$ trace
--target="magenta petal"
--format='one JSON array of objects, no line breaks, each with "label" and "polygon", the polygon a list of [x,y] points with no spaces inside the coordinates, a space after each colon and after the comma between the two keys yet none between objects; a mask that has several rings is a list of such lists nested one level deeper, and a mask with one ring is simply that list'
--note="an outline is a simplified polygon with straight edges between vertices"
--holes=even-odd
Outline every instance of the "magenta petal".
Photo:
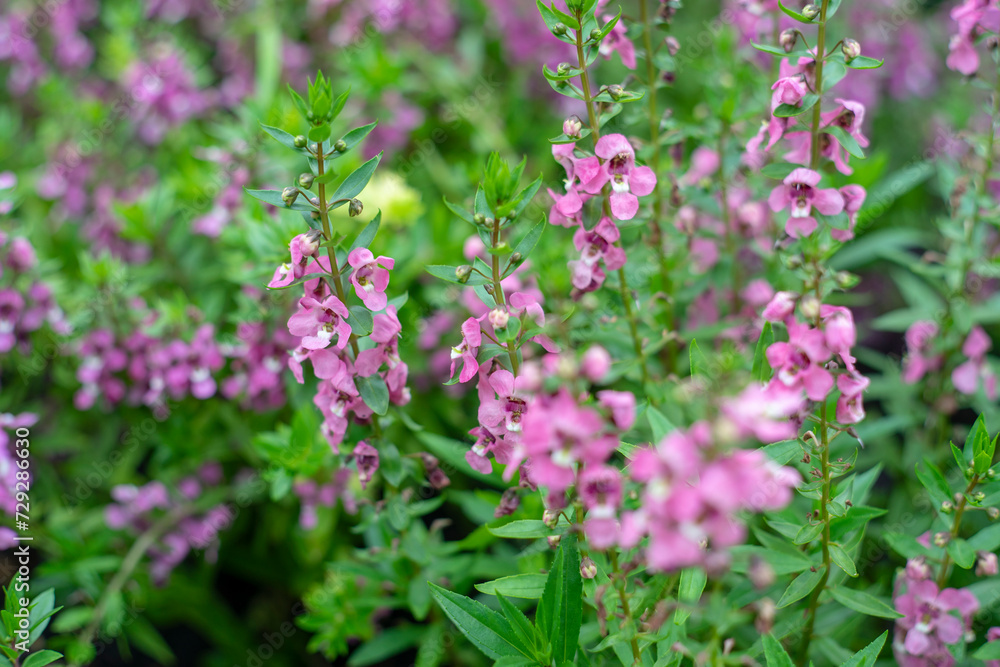
[{"label": "magenta petal", "polygon": [[840,213],[844,207],[844,199],[838,190],[831,188],[829,189],[817,190],[812,200],[812,205],[824,215],[834,215]]},{"label": "magenta petal", "polygon": [[595,148],[595,152],[598,157],[607,160],[621,153],[633,156],[634,152],[630,144],[623,134],[613,134],[605,135],[599,139]]},{"label": "magenta petal", "polygon": [[611,210],[615,218],[619,220],[629,220],[633,218],[637,212],[639,207],[638,198],[629,192],[616,192],[611,194],[610,199]]},{"label": "magenta petal", "polygon": [[777,212],[782,210],[790,204],[790,198],[786,186],[782,185],[779,185],[772,190],[768,198],[768,204],[772,211]]},{"label": "magenta petal", "polygon": [[639,196],[645,196],[651,193],[655,188],[657,181],[655,174],[651,168],[643,166],[639,166],[632,170],[629,175],[629,185],[631,192]]},{"label": "magenta petal", "polygon": [[795,218],[790,216],[786,222],[785,229],[786,233],[793,238],[798,238],[812,234],[816,229],[818,225],[817,221],[813,217]]}]

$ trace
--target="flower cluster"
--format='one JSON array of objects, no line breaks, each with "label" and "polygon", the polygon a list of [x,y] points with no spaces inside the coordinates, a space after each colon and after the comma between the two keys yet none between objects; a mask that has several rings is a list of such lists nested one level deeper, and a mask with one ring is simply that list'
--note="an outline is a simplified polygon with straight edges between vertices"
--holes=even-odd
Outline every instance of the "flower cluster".
[{"label": "flower cluster", "polygon": [[[402,328],[394,305],[389,304],[385,293],[393,260],[385,257],[376,258],[365,248],[354,249],[348,256],[351,284],[365,308],[375,311],[369,334],[354,333],[349,322],[352,314],[342,299],[344,291],[331,289],[331,281],[340,281],[340,275],[330,276],[330,258],[318,255],[318,237],[314,234],[300,234],[290,241],[291,263],[278,267],[271,282],[270,287],[281,287],[305,276],[316,276],[303,282],[305,295],[299,300],[296,311],[288,320],[288,331],[301,339],[300,345],[293,351],[288,363],[298,381],[303,382],[303,363],[308,361],[320,382],[314,401],[324,416],[322,431],[335,452],[343,441],[351,418],[360,423],[369,423],[374,412],[360,392],[358,384],[381,383],[388,395],[388,402],[403,406],[411,400],[407,384],[408,366],[398,355],[398,338]],[[355,352],[353,359],[346,350],[350,344]]]},{"label": "flower cluster", "polygon": [[[196,474],[180,479],[172,491],[160,481],[152,481],[140,487],[128,484],[115,486],[110,493],[114,501],[105,508],[105,523],[114,530],[128,529],[136,533],[156,531],[157,540],[149,552],[152,562],[150,570],[153,580],[160,585],[166,584],[174,568],[181,563],[192,550],[204,550],[206,559],[213,563],[217,557],[219,544],[218,533],[231,523],[231,512],[223,503],[202,511],[197,506],[205,488],[217,486],[222,482],[223,473],[219,464],[205,464]],[[168,514],[171,520],[168,529],[161,531],[157,530]]]},{"label": "flower cluster", "polygon": [[[605,270],[615,271],[623,267],[626,261],[625,251],[617,245],[620,235],[614,220],[626,221],[634,218],[639,208],[639,196],[649,195],[656,187],[656,176],[649,167],[636,165],[634,148],[622,134],[610,134],[602,137],[596,142],[595,155],[579,155],[576,143],[556,144],[552,150],[554,158],[563,165],[567,175],[564,195],[548,190],[554,201],[550,214],[550,221],[555,224],[576,229],[573,240],[581,259],[570,262],[574,286],[583,292],[596,290],[604,283]],[[586,228],[583,218],[583,207],[587,200],[603,191],[609,185],[608,203],[613,220],[605,214],[591,230]],[[579,134],[579,121],[569,120],[564,127],[568,135],[572,132]]]},{"label": "flower cluster", "polygon": [[955,664],[955,659],[947,646],[965,640],[971,629],[973,615],[979,610],[980,603],[968,589],[940,588],[931,575],[931,569],[921,556],[908,561],[904,570],[897,578],[894,595],[895,609],[904,616],[896,621],[893,648],[897,662],[905,667],[926,667],[932,665],[949,666]]},{"label": "flower cluster", "polygon": [[980,60],[974,43],[983,32],[1000,33],[1000,8],[991,0],[966,0],[951,10],[950,17],[957,25],[957,33],[951,37],[946,63],[949,68],[968,76],[974,75],[979,68]]},{"label": "flower cluster", "polygon": [[26,238],[11,237],[0,230],[0,301],[0,354],[7,353],[16,347],[24,354],[29,354],[33,347],[30,338],[31,333],[37,331],[47,324],[53,332],[64,335],[70,333],[71,328],[62,311],[55,303],[51,287],[33,276],[37,261],[34,247]]}]

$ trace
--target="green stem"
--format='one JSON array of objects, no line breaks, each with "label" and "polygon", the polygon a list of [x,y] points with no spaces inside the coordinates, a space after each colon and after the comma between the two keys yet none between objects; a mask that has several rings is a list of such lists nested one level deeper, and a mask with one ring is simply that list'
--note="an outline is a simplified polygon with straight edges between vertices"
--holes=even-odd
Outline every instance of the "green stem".
[{"label": "green stem", "polygon": [[[500,258],[498,254],[492,254],[492,277],[494,293],[494,298],[497,305],[506,309],[507,305],[501,281]],[[505,345],[513,374],[517,377],[519,370],[519,366],[517,358],[516,349],[511,347],[509,340]],[[500,236],[499,223],[499,219],[494,219],[493,226],[491,232],[491,244],[494,249],[498,246]]]},{"label": "green stem", "polygon": [[[333,286],[337,297],[346,307],[347,299],[343,287],[341,273],[335,250],[330,244],[333,238],[329,217],[328,203],[326,199],[326,184],[320,179],[317,190],[319,202],[319,210],[324,238],[327,244],[327,251],[329,259],[331,280],[329,281]],[[317,165],[317,177],[322,177],[325,172],[323,144],[318,142],[316,151]],[[373,412],[371,419],[374,434],[376,438],[381,438],[381,430],[378,415]],[[356,335],[352,333],[349,341],[356,360],[359,353]]]},{"label": "green stem", "polygon": [[[609,552],[616,587],[619,593],[625,624],[630,625],[633,619],[628,599],[626,578],[621,572],[619,564],[617,552],[613,547]],[[641,654],[636,637],[633,636],[630,643],[634,664],[641,664]]]},{"label": "green stem", "polygon": [[820,153],[819,133],[821,122],[821,115],[823,88],[823,66],[825,54],[826,20],[829,0],[823,0],[818,21],[818,30],[815,65],[815,93],[820,98],[813,107],[813,113],[811,131],[811,148],[810,169],[815,170],[819,167]]},{"label": "green stem", "polygon": [[830,536],[830,516],[828,506],[831,494],[832,471],[829,458],[828,420],[825,400],[820,412],[822,493],[820,504],[820,518],[823,524],[823,530],[821,540],[824,573],[810,597],[807,610],[808,618],[799,652],[799,664],[806,664],[810,645],[812,638],[819,598],[825,588],[830,576],[832,564],[829,546],[831,541]]},{"label": "green stem", "polygon": [[[623,266],[618,271],[620,290],[626,316],[629,326],[635,352],[640,363],[643,385],[649,384],[649,376],[644,353],[639,335],[637,318],[632,306],[631,291],[629,287]],[[593,95],[583,47],[583,41],[582,30],[575,30],[575,41],[580,71],[581,85],[587,110],[588,119],[595,148],[600,136],[600,128],[593,102]],[[578,10],[575,16],[580,25],[584,25],[583,12]],[[605,199],[605,208],[608,200]]]},{"label": "green stem", "polygon": [[127,583],[144,555],[155,543],[182,519],[196,511],[196,505],[188,505],[175,509],[163,517],[142,534],[138,538],[127,553],[115,575],[102,593],[94,610],[91,620],[79,638],[82,645],[87,645],[92,643],[97,634],[101,622],[111,601],[123,588]]},{"label": "green stem", "polygon": [[[975,473],[970,482],[955,509],[952,525],[950,532],[951,539],[957,538],[959,533],[962,518],[967,505],[967,497],[975,488],[979,481],[979,476]],[[939,589],[943,588],[947,581],[951,560],[947,550],[942,561],[937,583]]]}]

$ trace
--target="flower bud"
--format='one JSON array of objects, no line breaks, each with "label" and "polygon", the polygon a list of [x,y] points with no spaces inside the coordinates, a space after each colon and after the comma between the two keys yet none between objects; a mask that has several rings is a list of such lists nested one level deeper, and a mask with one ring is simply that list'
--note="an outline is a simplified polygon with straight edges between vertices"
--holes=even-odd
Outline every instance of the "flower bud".
[{"label": "flower bud", "polygon": [[299,196],[299,190],[293,186],[289,186],[283,189],[281,197],[286,206],[291,207]]},{"label": "flower bud", "polygon": [[314,175],[311,173],[301,173],[298,178],[298,183],[302,188],[309,189],[313,185],[314,179]]},{"label": "flower bud", "polygon": [[316,119],[315,115],[311,110],[306,112],[306,120],[311,123],[313,123]]},{"label": "flower bud", "polygon": [[834,277],[839,287],[846,289],[853,287],[859,282],[858,276],[846,271],[838,271]]},{"label": "flower bud", "polygon": [[986,477],[989,479],[994,479],[995,475],[994,469],[990,468],[992,469],[988,469],[986,473]]},{"label": "flower bud", "polygon": [[549,509],[544,510],[542,520],[545,525],[550,528],[554,528],[558,521],[559,516],[559,512]]},{"label": "flower bud", "polygon": [[310,197],[309,200],[316,208],[318,208],[320,204],[320,202],[319,198],[314,196],[315,197]]},{"label": "flower bud", "polygon": [[940,511],[943,513],[950,514],[954,509],[954,505],[949,501],[945,501],[941,503]]},{"label": "flower bud", "polygon": [[782,31],[779,38],[779,43],[780,45],[786,53],[790,53],[794,48],[798,38],[798,32],[794,29],[787,29]]},{"label": "flower bud", "polygon": [[296,135],[293,140],[293,143],[296,148],[304,148],[307,144],[307,140],[305,136],[301,135]]},{"label": "flower bud", "polygon": [[679,51],[680,47],[680,43],[674,36],[670,35],[665,38],[665,44],[667,48],[668,52],[671,56],[675,56]]},{"label": "flower bud", "polygon": [[590,36],[590,40],[597,40],[601,39],[601,30],[596,28],[591,31]]},{"label": "flower bud", "polygon": [[550,547],[554,549],[558,547],[560,543],[561,539],[561,535],[553,535],[547,537],[547,541]]},{"label": "flower bud", "polygon": [[607,87],[607,91],[613,100],[617,101],[624,95],[626,91],[621,85],[617,84],[613,84]]},{"label": "flower bud", "polygon": [[560,62],[557,67],[557,74],[562,75],[566,75],[570,71],[572,66],[567,62]]},{"label": "flower bud", "polygon": [[998,558],[996,554],[988,551],[978,551],[975,572],[977,576],[992,576],[997,574],[1000,569],[998,566]]},{"label": "flower bud", "polygon": [[802,8],[801,13],[804,16],[808,19],[811,20],[817,17],[821,12],[820,7],[814,4],[809,4]]},{"label": "flower bud", "polygon": [[861,55],[861,46],[855,39],[844,39],[841,48],[846,61],[848,62]]},{"label": "flower bud", "polygon": [[938,547],[945,547],[950,541],[951,537],[950,533],[944,531],[936,533],[933,537],[933,543]]},{"label": "flower bud", "polygon": [[341,153],[347,151],[347,145],[345,141],[341,139],[334,143],[334,151]]},{"label": "flower bud", "polygon": [[569,31],[566,25],[560,22],[558,22],[552,27],[551,31],[554,35],[559,36],[565,35]]},{"label": "flower bud", "polygon": [[972,500],[977,503],[981,503],[986,498],[986,494],[982,491],[978,491],[971,495]]},{"label": "flower bud", "polygon": [[574,115],[564,120],[563,127],[563,133],[569,137],[580,137],[582,126],[582,121],[578,116]]},{"label": "flower bud", "polygon": [[299,247],[304,257],[305,256],[313,256],[319,248],[322,237],[322,232],[319,230],[311,230],[305,234]]},{"label": "flower bud", "polygon": [[509,264],[514,266],[519,265],[523,260],[523,255],[519,252],[515,252],[511,254],[509,260]]},{"label": "flower bud", "polygon": [[930,578],[932,573],[930,568],[927,564],[925,559],[921,556],[907,560],[905,571],[907,578],[916,581],[922,581]]},{"label": "flower bud", "polygon": [[610,355],[605,348],[598,345],[594,345],[589,348],[582,357],[580,369],[583,375],[591,381],[596,383],[602,381],[611,368],[612,360]]},{"label": "flower bud", "polygon": [[490,323],[493,328],[498,330],[506,328],[510,315],[505,309],[498,307],[490,311],[488,318]]},{"label": "flower bud", "polygon": [[473,221],[476,225],[480,226],[484,226],[486,221],[486,216],[480,213],[476,213],[473,217]]},{"label": "flower bud", "polygon": [[486,292],[491,295],[494,294],[495,289],[493,284],[491,283],[487,283],[487,284],[483,286]]},{"label": "flower bud", "polygon": [[820,310],[820,301],[813,295],[808,295],[803,297],[800,303],[801,310],[803,317],[809,320],[814,320],[819,316]]},{"label": "flower bud", "polygon": [[360,199],[355,198],[350,200],[349,207],[349,213],[350,217],[355,217],[359,215],[363,212],[363,204]]},{"label": "flower bud", "polygon": [[991,520],[995,520],[1000,518],[1000,508],[992,507],[987,509],[987,515]]},{"label": "flower bud", "polygon": [[468,265],[460,265],[455,269],[456,278],[459,282],[463,284],[467,283],[471,275],[472,267]]},{"label": "flower bud", "polygon": [[580,572],[583,579],[595,579],[597,572],[597,567],[593,560],[588,556],[581,559]]}]

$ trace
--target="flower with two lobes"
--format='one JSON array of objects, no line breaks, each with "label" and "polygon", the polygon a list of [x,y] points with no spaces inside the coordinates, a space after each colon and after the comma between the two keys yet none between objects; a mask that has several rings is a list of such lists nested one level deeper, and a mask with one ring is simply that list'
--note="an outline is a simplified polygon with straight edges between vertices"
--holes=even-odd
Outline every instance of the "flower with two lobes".
[{"label": "flower with two lobes", "polygon": [[609,199],[612,215],[619,220],[630,220],[637,214],[639,206],[638,196],[646,196],[654,191],[657,181],[656,176],[650,167],[636,165],[634,149],[622,134],[610,134],[602,137],[596,144],[595,153],[603,161],[596,175],[584,185],[585,191],[595,194],[600,192],[604,185],[611,182],[611,193]]},{"label": "flower with two lobes", "polygon": [[375,312],[385,309],[387,302],[385,291],[389,282],[389,270],[394,269],[394,259],[383,256],[375,257],[371,251],[366,248],[356,248],[348,254],[348,263],[353,269],[350,279],[358,298],[362,300],[368,309]]},{"label": "flower with two lobes", "polygon": [[845,204],[842,194],[836,188],[822,189],[817,188],[821,178],[818,172],[804,168],[796,168],[784,179],[782,184],[773,189],[768,199],[769,206],[775,213],[790,207],[790,214],[785,226],[786,233],[793,238],[810,235],[819,225],[812,215],[813,207],[824,215],[831,216],[843,212]]}]

